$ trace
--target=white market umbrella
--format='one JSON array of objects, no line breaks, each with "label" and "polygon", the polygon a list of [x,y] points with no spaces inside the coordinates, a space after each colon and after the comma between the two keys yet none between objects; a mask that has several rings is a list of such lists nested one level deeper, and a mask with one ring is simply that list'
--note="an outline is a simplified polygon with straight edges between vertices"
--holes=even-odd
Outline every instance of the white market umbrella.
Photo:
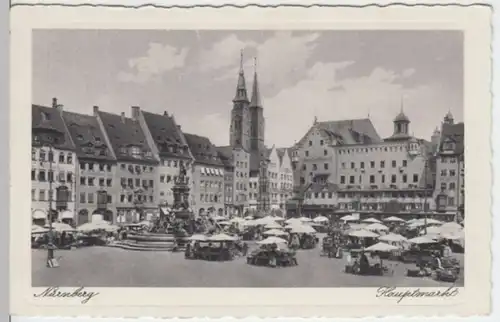
[{"label": "white market umbrella", "polygon": [[389,229],[388,227],[382,224],[378,223],[374,223],[365,227],[364,229],[372,231],[388,231]]},{"label": "white market umbrella", "polygon": [[291,233],[298,233],[309,234],[316,233],[316,231],[312,226],[306,225],[296,225],[291,228]]},{"label": "white market umbrella", "polygon": [[236,238],[223,233],[219,233],[221,234],[214,235],[208,238],[209,241],[234,241],[238,239]]},{"label": "white market umbrella", "polygon": [[300,221],[304,223],[311,222],[312,220],[311,218],[305,217],[303,216],[299,218]]},{"label": "white market umbrella", "polygon": [[274,219],[274,217],[268,216],[262,218],[254,220],[254,221],[256,224],[257,225],[261,225],[265,226],[266,224],[275,223],[277,222]]},{"label": "white market umbrella", "polygon": [[230,218],[229,222],[239,224],[245,222],[245,219],[239,217],[235,217],[231,219]]},{"label": "white market umbrella", "polygon": [[144,226],[151,226],[152,224],[152,222],[150,221],[144,220],[140,222],[137,224]]},{"label": "white market umbrella", "polygon": [[420,235],[426,235],[424,234],[433,235],[438,235],[442,233],[444,231],[440,228],[442,227],[435,226],[431,226],[433,227],[427,227],[425,230],[425,228],[420,231]]},{"label": "white market umbrella", "polygon": [[36,225],[32,225],[31,229],[31,233],[34,234],[41,234],[46,233],[50,230],[49,229]]},{"label": "white market umbrella", "polygon": [[381,221],[378,220],[374,218],[370,218],[360,221],[363,223],[376,223],[381,224]]},{"label": "white market umbrella", "polygon": [[313,222],[318,223],[328,222],[330,220],[327,217],[323,216],[317,216],[319,217],[315,217],[313,220]]},{"label": "white market umbrella", "polygon": [[369,252],[373,251],[384,252],[389,252],[394,251],[399,249],[398,247],[381,242],[378,243],[373,245],[364,249],[364,250]]},{"label": "white market umbrella", "polygon": [[251,217],[250,215],[243,218],[246,220],[253,220],[254,219],[252,215]]},{"label": "white market umbrella", "polygon": [[279,224],[275,222],[271,222],[264,225],[265,230],[266,229],[283,229],[283,227]]},{"label": "white market umbrella", "polygon": [[407,239],[403,236],[399,234],[391,233],[390,234],[384,235],[379,237],[379,241],[392,242],[400,242],[407,241]]},{"label": "white market umbrella", "polygon": [[268,230],[263,233],[264,235],[273,236],[287,236],[288,234],[288,233],[281,230],[275,229],[272,229]]},{"label": "white market umbrella", "polygon": [[[75,231],[75,229],[69,225],[68,224],[55,222],[56,223],[52,223],[52,229],[55,231],[61,232],[66,231]],[[50,226],[48,225],[43,226],[50,229]]]},{"label": "white market umbrella", "polygon": [[227,226],[231,225],[231,222],[227,221],[219,221],[218,224],[222,226]]},{"label": "white market umbrella", "polygon": [[408,240],[408,242],[416,244],[427,244],[436,243],[436,241],[433,237],[426,235],[422,236],[421,236],[413,238]]},{"label": "white market umbrella", "polygon": [[79,231],[88,232],[98,230],[113,231],[118,230],[118,227],[110,224],[106,221],[94,221],[96,222],[91,222],[83,224],[76,229]]},{"label": "white market umbrella", "polygon": [[287,241],[284,239],[275,236],[271,236],[261,241],[259,241],[256,243],[262,245],[279,244],[287,244]]},{"label": "white market umbrella", "polygon": [[299,218],[290,218],[284,221],[286,222],[284,223],[288,224],[292,224],[297,223],[301,224],[301,222]]},{"label": "white market umbrella", "polygon": [[347,215],[342,217],[341,216],[340,220],[348,222],[346,221],[356,221],[359,219],[351,215]]},{"label": "white market umbrella", "polygon": [[463,229],[461,230],[445,232],[444,232],[439,235],[441,238],[453,240],[461,240],[465,239],[465,232]]},{"label": "white market umbrella", "polygon": [[243,222],[242,225],[245,226],[257,226],[257,224],[255,220],[247,220]]},{"label": "white market umbrella", "polygon": [[382,220],[385,222],[405,222],[404,220],[400,218],[395,216],[390,216],[392,217],[389,217],[385,219]]},{"label": "white market umbrella", "polygon": [[358,230],[350,232],[349,235],[350,236],[361,238],[374,238],[379,237],[379,235],[375,233],[368,230],[362,229],[360,230]]},{"label": "white market umbrella", "polygon": [[459,224],[455,222],[449,222],[442,224],[440,227],[442,231],[459,231],[463,229],[463,227]]},{"label": "white market umbrella", "polygon": [[222,221],[226,220],[226,218],[222,216],[216,215],[211,218],[215,221]]},{"label": "white market umbrella", "polygon": [[278,222],[282,222],[286,220],[282,217],[276,216],[271,217],[275,220],[274,221]]},{"label": "white market umbrella", "polygon": [[204,235],[198,234],[196,234],[189,237],[189,240],[196,241],[204,241],[208,240],[208,237]]}]

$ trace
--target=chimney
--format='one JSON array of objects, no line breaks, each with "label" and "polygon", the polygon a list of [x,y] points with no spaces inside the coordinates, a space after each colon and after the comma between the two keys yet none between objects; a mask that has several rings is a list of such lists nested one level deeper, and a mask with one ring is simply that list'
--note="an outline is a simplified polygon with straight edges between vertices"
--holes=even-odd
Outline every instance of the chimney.
[{"label": "chimney", "polygon": [[163,115],[165,116],[169,116],[168,115],[167,111],[164,111]]},{"label": "chimney", "polygon": [[140,107],[138,106],[133,106],[131,108],[131,112],[132,118],[135,122],[136,121],[139,119],[140,111]]},{"label": "chimney", "polygon": [[97,115],[99,111],[99,107],[97,106],[93,106],[93,112],[94,116],[98,116]]},{"label": "chimney", "polygon": [[181,126],[179,125],[177,125],[177,127],[180,131],[181,130]]},{"label": "chimney", "polygon": [[57,108],[58,106],[58,102],[57,98],[53,97],[55,98],[52,98],[52,108]]},{"label": "chimney", "polygon": [[122,123],[125,123],[125,112],[121,112],[121,119]]}]

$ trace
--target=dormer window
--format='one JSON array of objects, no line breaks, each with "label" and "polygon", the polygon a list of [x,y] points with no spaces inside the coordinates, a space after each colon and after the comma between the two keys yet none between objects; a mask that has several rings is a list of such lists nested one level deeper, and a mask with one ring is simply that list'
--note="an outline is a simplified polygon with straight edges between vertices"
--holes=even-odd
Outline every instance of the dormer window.
[{"label": "dormer window", "polygon": [[140,158],[142,156],[142,152],[140,148],[136,146],[131,146],[129,150],[130,155],[135,158]]},{"label": "dormer window", "polygon": [[446,141],[445,141],[443,145],[443,150],[446,151],[454,151],[455,149],[455,142],[454,142],[450,140]]}]

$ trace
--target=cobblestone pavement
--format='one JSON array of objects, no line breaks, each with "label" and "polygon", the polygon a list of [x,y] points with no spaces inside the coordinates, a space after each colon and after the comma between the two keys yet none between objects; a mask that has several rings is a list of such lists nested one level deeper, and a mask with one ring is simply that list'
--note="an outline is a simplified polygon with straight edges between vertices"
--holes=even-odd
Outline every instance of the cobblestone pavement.
[{"label": "cobblestone pavement", "polygon": [[[395,276],[355,276],[343,272],[344,260],[321,257],[319,249],[298,251],[297,256],[299,265],[295,267],[279,268],[257,267],[246,264],[245,258],[238,258],[230,262],[209,262],[197,260],[186,260],[183,253],[133,251],[104,247],[93,247],[56,252],[56,257],[60,258],[60,268],[45,268],[46,250],[32,250],[32,279],[34,287],[49,286],[126,287],[363,287],[394,286],[449,286],[449,283],[439,283],[428,278],[410,278],[405,276],[406,269],[413,266],[394,262]],[[463,276],[456,284],[463,285]]]}]

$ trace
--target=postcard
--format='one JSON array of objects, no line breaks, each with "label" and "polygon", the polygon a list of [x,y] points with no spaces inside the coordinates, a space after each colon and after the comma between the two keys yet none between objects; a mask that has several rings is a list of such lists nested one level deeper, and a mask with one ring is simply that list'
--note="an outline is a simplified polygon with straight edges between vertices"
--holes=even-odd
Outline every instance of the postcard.
[{"label": "postcard", "polygon": [[491,91],[491,7],[484,5],[461,6],[267,7],[118,8],[15,5],[12,9],[11,38],[11,248],[11,310],[13,315],[38,316],[195,317],[199,316],[324,317],[479,315],[490,311],[491,267]]}]

